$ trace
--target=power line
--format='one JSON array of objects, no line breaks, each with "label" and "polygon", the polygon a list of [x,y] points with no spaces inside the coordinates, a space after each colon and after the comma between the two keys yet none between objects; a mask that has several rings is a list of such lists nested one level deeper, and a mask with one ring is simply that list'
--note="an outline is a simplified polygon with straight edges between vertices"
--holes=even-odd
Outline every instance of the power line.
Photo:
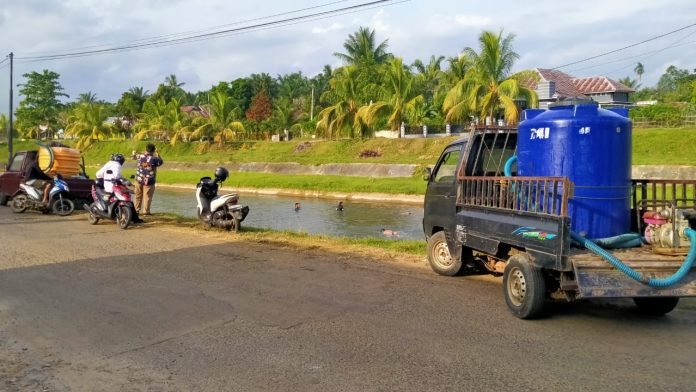
[{"label": "power line", "polygon": [[683,27],[651,38],[617,49],[597,55],[593,56],[583,59],[552,68],[553,69],[557,69],[580,63],[584,62],[601,57],[621,51],[633,47],[667,36],[687,29],[696,26],[696,23],[694,23]]},{"label": "power line", "polygon": [[[282,25],[291,24],[294,22],[302,22],[341,13],[348,13],[352,11],[363,9],[370,6],[383,5],[394,2],[394,0],[376,0],[371,2],[354,5],[332,10],[324,11],[312,14],[304,15],[242,27],[223,30],[209,33],[199,34],[187,37],[177,38],[137,44],[126,45],[109,48],[86,51],[73,52],[44,56],[19,56],[15,59],[27,61],[41,61],[101,54],[112,52],[132,50],[151,47],[159,47],[215,38],[226,35],[251,31],[258,29]],[[401,3],[409,0],[403,0],[396,3]]]},{"label": "power line", "polygon": [[[339,3],[343,3],[352,0],[340,0],[309,7],[303,8],[255,18],[238,21],[226,24],[209,27],[202,29],[193,30],[150,37],[143,38],[130,41],[126,41],[118,43],[111,43],[97,44],[69,49],[65,49],[62,51],[76,51],[86,49],[108,46],[122,46],[142,42],[155,42],[162,39],[201,33],[226,27],[263,20],[270,19],[275,17],[293,14],[313,9],[322,8]],[[38,56],[51,56],[56,54],[48,52],[24,52],[27,54]]]}]

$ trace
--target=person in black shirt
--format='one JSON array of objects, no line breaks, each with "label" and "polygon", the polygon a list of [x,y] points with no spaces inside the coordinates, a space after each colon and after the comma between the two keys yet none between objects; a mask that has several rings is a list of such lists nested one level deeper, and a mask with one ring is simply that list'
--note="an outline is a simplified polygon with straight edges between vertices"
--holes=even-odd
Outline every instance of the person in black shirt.
[{"label": "person in black shirt", "polygon": [[49,189],[51,185],[51,178],[44,173],[38,166],[38,154],[36,159],[32,161],[26,166],[24,174],[24,182],[26,183],[33,179],[35,181],[30,185],[35,188],[43,191],[43,203],[48,204]]}]

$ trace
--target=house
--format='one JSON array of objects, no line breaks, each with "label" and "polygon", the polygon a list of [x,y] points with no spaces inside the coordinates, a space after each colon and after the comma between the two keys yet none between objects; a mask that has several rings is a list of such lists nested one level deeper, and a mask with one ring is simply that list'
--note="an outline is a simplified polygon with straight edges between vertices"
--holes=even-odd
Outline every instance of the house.
[{"label": "house", "polygon": [[548,108],[550,103],[572,99],[596,101],[601,107],[625,107],[631,105],[629,96],[634,90],[614,80],[604,76],[600,76],[581,78],[576,78],[561,71],[553,69],[544,69],[539,68],[535,69],[539,76],[539,81],[529,81],[524,84],[537,92],[540,108]]},{"label": "house", "polygon": [[193,116],[194,115],[196,115],[201,116],[205,118],[209,118],[209,114],[206,108],[194,105],[186,105],[180,107],[181,112],[183,112]]}]

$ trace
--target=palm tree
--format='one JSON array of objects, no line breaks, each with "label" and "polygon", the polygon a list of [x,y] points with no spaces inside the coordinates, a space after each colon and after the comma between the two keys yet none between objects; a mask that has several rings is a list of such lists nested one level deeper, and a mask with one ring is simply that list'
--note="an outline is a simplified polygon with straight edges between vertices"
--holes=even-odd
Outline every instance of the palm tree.
[{"label": "palm tree", "polygon": [[404,67],[401,58],[394,58],[385,65],[384,78],[384,82],[385,86],[381,89],[380,95],[383,99],[370,105],[360,108],[359,112],[359,116],[368,126],[372,126],[381,119],[385,120],[391,130],[398,130],[400,126],[406,119],[406,112],[415,110],[415,106],[422,103],[424,99],[422,95],[415,94],[414,83],[414,79],[406,67]]},{"label": "palm tree", "polygon": [[330,88],[322,95],[321,100],[334,103],[321,111],[318,115],[317,130],[324,133],[325,137],[332,138],[337,137],[346,132],[352,139],[356,133],[361,133],[364,129],[364,125],[357,115],[359,107],[359,94],[357,82],[358,70],[356,66],[349,66],[335,70],[334,77],[329,81]]},{"label": "palm tree", "polygon": [[443,74],[441,68],[441,64],[445,57],[443,56],[437,56],[431,55],[429,62],[426,66],[420,59],[415,60],[412,67],[418,72],[416,76],[419,84],[422,85],[426,93],[426,98],[430,99],[434,96]]},{"label": "palm tree", "polygon": [[91,103],[82,103],[73,108],[67,120],[67,126],[65,130],[66,135],[72,136],[79,139],[76,145],[77,148],[83,148],[88,146],[95,141],[102,140],[111,135],[114,128],[113,124],[105,122],[108,116],[105,106],[101,104]]},{"label": "palm tree", "polygon": [[627,76],[618,80],[619,82],[620,83],[634,90],[638,90],[641,85],[638,81]]},{"label": "palm tree", "polygon": [[642,77],[642,75],[645,72],[644,67],[642,63],[638,62],[635,68],[634,67],[634,71],[638,76],[638,81],[641,81]]},{"label": "palm tree", "polygon": [[531,107],[535,107],[537,103],[537,97],[534,91],[523,86],[510,72],[515,60],[520,56],[512,50],[512,42],[515,36],[511,33],[504,37],[502,30],[497,34],[485,30],[479,37],[480,53],[469,47],[464,49],[464,55],[472,60],[472,67],[467,70],[464,78],[455,84],[448,92],[443,105],[443,109],[446,113],[446,121],[451,122],[461,120],[471,113],[476,113],[481,118],[489,118],[492,124],[498,110],[502,109],[507,124],[513,124],[519,120],[519,109],[514,99],[525,98]]},{"label": "palm tree", "polygon": [[137,132],[134,137],[137,141],[148,137],[161,139],[167,135],[169,122],[167,118],[168,105],[162,97],[154,100],[152,96],[143,104],[143,111],[139,115],[139,120],[133,129]]},{"label": "palm tree", "polygon": [[365,27],[360,27],[357,32],[349,35],[348,39],[344,42],[344,46],[346,53],[335,52],[334,55],[349,65],[365,65],[380,64],[387,60],[391,55],[386,52],[388,45],[388,39],[375,46],[375,31]]},{"label": "palm tree", "polygon": [[175,74],[170,74],[169,76],[165,77],[165,86],[175,89],[180,88],[186,83],[182,82],[178,82],[177,78]]},{"label": "palm tree", "polygon": [[78,98],[76,102],[79,104],[84,103],[88,104],[95,103],[97,102],[97,98],[96,94],[90,91],[88,92],[79,94]]},{"label": "palm tree", "polygon": [[210,102],[206,107],[209,112],[208,120],[191,134],[191,139],[214,138],[218,140],[220,145],[224,144],[225,140],[234,138],[237,134],[245,132],[243,124],[236,119],[237,110],[235,110],[234,101],[223,91],[215,91],[210,98]]}]

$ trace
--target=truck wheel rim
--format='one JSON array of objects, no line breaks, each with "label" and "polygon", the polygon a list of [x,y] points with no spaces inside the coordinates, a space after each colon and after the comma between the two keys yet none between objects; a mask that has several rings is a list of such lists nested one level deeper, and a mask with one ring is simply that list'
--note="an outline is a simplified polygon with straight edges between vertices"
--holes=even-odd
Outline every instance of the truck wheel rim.
[{"label": "truck wheel rim", "polygon": [[439,242],[434,248],[434,256],[436,263],[444,267],[448,267],[452,265],[452,259],[446,242]]},{"label": "truck wheel rim", "polygon": [[518,268],[514,268],[510,273],[508,281],[508,291],[510,299],[515,306],[521,306],[524,300],[526,293],[526,281],[523,272]]}]

